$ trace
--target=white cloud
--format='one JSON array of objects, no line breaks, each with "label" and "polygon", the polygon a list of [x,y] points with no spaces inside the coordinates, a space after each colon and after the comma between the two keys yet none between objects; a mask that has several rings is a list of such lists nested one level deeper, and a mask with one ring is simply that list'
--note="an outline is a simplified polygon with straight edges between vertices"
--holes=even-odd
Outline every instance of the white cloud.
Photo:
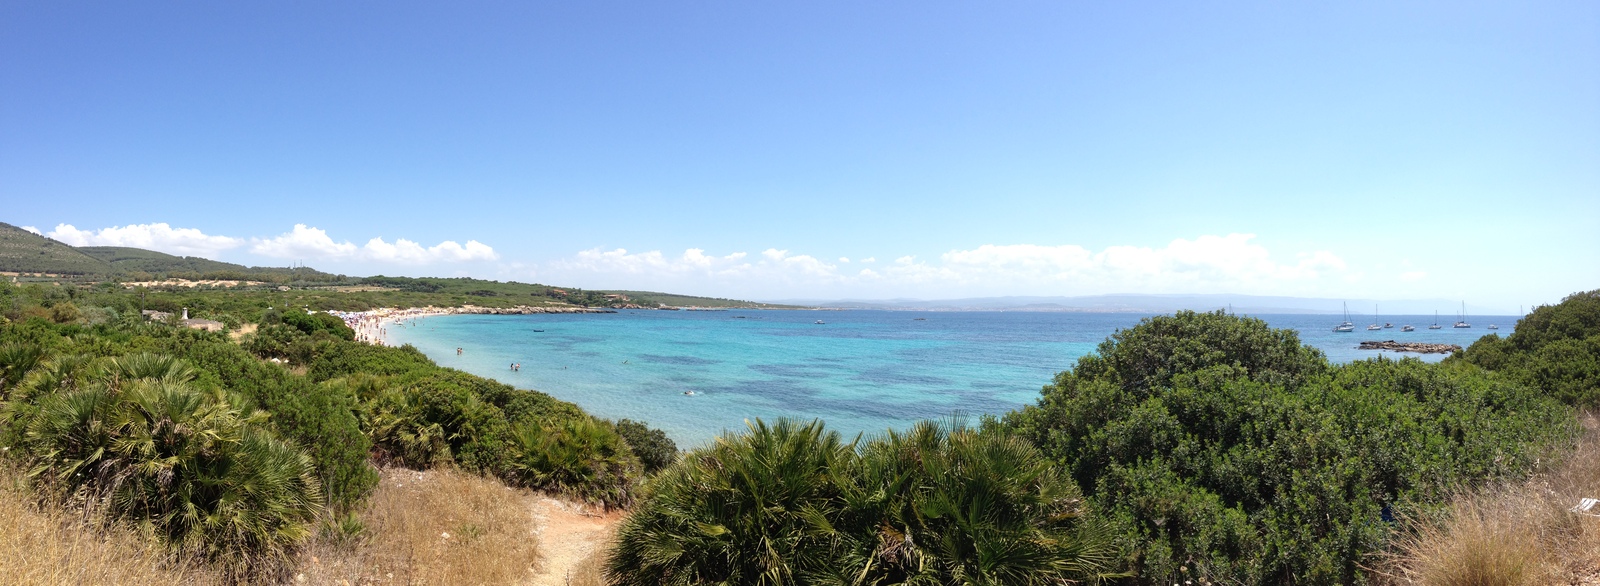
[{"label": "white cloud", "polygon": [[864,287],[892,295],[918,295],[947,298],[960,295],[1027,294],[1066,295],[1123,292],[1166,293],[1237,292],[1284,294],[1315,292],[1319,283],[1349,277],[1345,261],[1327,250],[1299,253],[1281,261],[1246,233],[1173,240],[1164,247],[1110,246],[1097,251],[1076,245],[984,245],[973,249],[948,251],[935,261],[920,261],[915,255],[902,255],[882,268],[843,272],[838,269],[848,258],[832,264],[811,256],[770,248],[753,257],[740,253],[712,257],[700,249],[687,249],[682,255],[670,256],[657,251],[631,253],[624,249],[591,249],[549,265],[559,277],[575,280],[607,280],[604,275],[628,276],[610,281],[614,286],[670,285],[774,298],[800,295],[861,294]]},{"label": "white cloud", "polygon": [[841,257],[838,259],[840,263],[849,263],[850,261],[851,260],[847,257]]},{"label": "white cloud", "polygon": [[38,228],[31,226],[20,226],[21,229],[32,233],[38,235],[44,235]]},{"label": "white cloud", "polygon": [[108,246],[131,247],[158,251],[176,255],[215,258],[220,252],[240,246],[246,242],[242,239],[223,236],[208,235],[195,228],[173,228],[166,223],[132,224],[126,226],[105,228],[100,230],[81,230],[69,224],[59,224],[54,230],[44,235],[73,246]]},{"label": "white cloud", "polygon": [[1252,242],[1254,234],[1231,234],[1224,236],[1205,235],[1193,240],[1175,239],[1165,247],[1111,246],[1097,252],[1075,245],[1050,246],[1028,245],[984,245],[972,250],[951,251],[942,256],[945,268],[953,269],[964,280],[996,280],[1016,282],[1074,284],[1086,289],[1165,292],[1281,289],[1284,284],[1317,280],[1329,273],[1345,271],[1344,261],[1327,250],[1298,254],[1294,263],[1277,263],[1266,248]]},{"label": "white cloud", "polygon": [[348,241],[337,242],[321,229],[297,223],[291,231],[269,239],[255,239],[250,251],[259,255],[287,259],[322,260],[348,260],[406,264],[492,260],[499,258],[492,248],[475,240],[469,240],[465,245],[452,241],[445,241],[428,248],[416,242],[402,238],[391,243],[379,238],[373,238],[364,245],[358,246]]},{"label": "white cloud", "polygon": [[830,282],[838,280],[837,266],[808,255],[789,255],[788,251],[769,248],[753,259],[745,252],[737,252],[721,256],[707,255],[703,249],[694,248],[685,250],[681,255],[669,256],[659,251],[631,253],[624,249],[603,250],[598,248],[582,251],[573,257],[553,262],[550,267],[559,273],[612,274],[643,276],[712,278],[721,280],[762,279],[781,281]]}]

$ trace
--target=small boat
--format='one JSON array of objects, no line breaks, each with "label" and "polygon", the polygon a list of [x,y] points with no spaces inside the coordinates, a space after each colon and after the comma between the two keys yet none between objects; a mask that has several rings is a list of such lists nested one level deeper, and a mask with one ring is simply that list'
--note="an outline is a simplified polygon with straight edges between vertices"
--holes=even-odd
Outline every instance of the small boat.
[{"label": "small boat", "polygon": [[1333,332],[1353,332],[1354,328],[1354,324],[1349,320],[1348,309],[1346,304],[1344,314],[1344,322],[1333,328]]},{"label": "small boat", "polygon": [[814,323],[814,324],[821,325],[827,323],[822,320],[816,320]]},{"label": "small boat", "polygon": [[1386,329],[1390,329],[1394,327],[1392,324],[1393,323],[1385,322],[1383,326]]},{"label": "small boat", "polygon": [[1463,300],[1462,307],[1462,311],[1459,316],[1459,320],[1454,324],[1453,328],[1472,328],[1471,324],[1465,321],[1464,304]]},{"label": "small boat", "polygon": [[681,393],[684,395],[688,396],[692,396],[696,395],[696,392],[692,390],[688,390]]},{"label": "small boat", "polygon": [[1437,310],[1436,312],[1436,318],[1434,324],[1430,325],[1428,329],[1433,330],[1437,330],[1443,328],[1437,322]]},{"label": "small boat", "polygon": [[1414,327],[1410,325],[1405,325],[1401,328],[1402,332],[1410,332],[1414,331]]},{"label": "small boat", "polygon": [[1498,330],[1499,328],[1496,324],[1491,324],[1487,326],[1488,331],[1489,330]]},{"label": "small boat", "polygon": [[533,332],[537,333],[541,333],[545,332],[545,330],[539,329],[534,329]]},{"label": "small boat", "polygon": [[927,318],[917,317],[919,318],[914,318],[913,321],[925,321],[926,319]]}]

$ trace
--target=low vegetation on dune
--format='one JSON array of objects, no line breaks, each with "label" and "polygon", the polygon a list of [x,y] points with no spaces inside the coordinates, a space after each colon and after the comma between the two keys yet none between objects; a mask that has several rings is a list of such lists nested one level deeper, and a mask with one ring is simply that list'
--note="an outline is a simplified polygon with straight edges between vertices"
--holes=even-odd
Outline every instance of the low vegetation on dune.
[{"label": "low vegetation on dune", "polygon": [[1490,335],[1441,364],[1376,359],[1335,366],[1288,331],[1220,312],[1157,316],[1116,334],[1044,387],[1036,405],[975,423],[927,421],[910,429],[846,441],[817,421],[758,422],[687,454],[643,422],[598,420],[570,403],[439,366],[414,349],[361,345],[338,319],[247,292],[186,292],[227,323],[260,323],[250,335],[199,331],[138,316],[139,295],[112,287],[0,284],[0,452],[9,479],[0,492],[0,516],[18,528],[0,558],[23,582],[507,583],[540,577],[528,501],[535,490],[627,513],[610,547],[562,577],[582,583],[673,584],[1173,584],[1536,584],[1590,577],[1600,556],[1599,519],[1566,512],[1600,480],[1595,423],[1578,423],[1600,394],[1600,292],[1578,293],[1556,306],[1538,308],[1507,338]]},{"label": "low vegetation on dune", "polygon": [[757,420],[746,433],[726,436],[710,446],[690,453],[651,482],[638,506],[619,528],[617,542],[608,564],[614,584],[638,584],[1052,584],[1105,577],[1113,561],[1111,543],[1101,527],[1081,517],[1086,510],[1075,485],[1059,474],[1026,441],[994,431],[931,422],[863,442],[846,442],[818,422],[779,421],[770,425]]},{"label": "low vegetation on dune", "polygon": [[594,418],[569,403],[436,365],[413,349],[359,345],[342,322],[325,314],[277,309],[262,311],[274,320],[236,341],[224,333],[188,329],[111,310],[103,321],[33,317],[43,301],[32,288],[0,284],[0,298],[13,308],[0,324],[0,437],[6,460],[27,470],[30,489],[54,507],[98,511],[107,522],[152,538],[173,556],[203,564],[232,579],[276,581],[291,575],[300,550],[328,527],[364,522],[379,481],[377,465],[423,470],[455,470],[493,480],[491,486],[536,489],[608,507],[627,506],[645,467],[627,438],[635,438],[656,469],[671,461],[677,450],[661,432],[634,421],[619,424]]},{"label": "low vegetation on dune", "polygon": [[1174,316],[1154,317],[1111,338],[1044,389],[1040,403],[1009,415],[1006,426],[1030,440],[1076,479],[1098,511],[1116,526],[1127,560],[1146,583],[1207,582],[1350,584],[1365,580],[1371,555],[1384,549],[1396,529],[1395,516],[1417,515],[1441,505],[1458,487],[1526,475],[1548,451],[1572,438],[1577,428],[1570,409],[1537,390],[1476,368],[1379,359],[1330,366],[1316,350],[1299,345],[1292,332],[1271,329],[1258,320],[1225,315],[1182,312]]},{"label": "low vegetation on dune", "polygon": [[[609,555],[608,576],[617,584],[700,583],[1003,584],[1089,580],[1134,584],[1361,584],[1411,580],[1431,584],[1521,584],[1574,574],[1560,568],[1595,564],[1594,519],[1565,512],[1595,467],[1584,451],[1571,452],[1580,430],[1573,407],[1592,387],[1583,364],[1600,357],[1589,350],[1565,354],[1537,375],[1484,368],[1470,359],[1501,342],[1492,336],[1445,364],[1377,359],[1335,366],[1287,330],[1273,330],[1258,320],[1217,313],[1178,312],[1117,333],[1043,389],[1039,403],[973,429],[924,424],[906,433],[847,444],[815,422],[761,423],[686,456],[648,483]],[[1543,309],[1517,331],[1550,346],[1589,336],[1587,293]],[[1552,461],[1568,462],[1558,473],[1547,470]]]},{"label": "low vegetation on dune", "polygon": [[1585,408],[1600,408],[1600,290],[1572,294],[1558,305],[1538,307],[1519,322],[1515,331],[1505,338],[1494,335],[1486,336],[1450,360],[1470,363],[1538,389],[1566,403]]}]

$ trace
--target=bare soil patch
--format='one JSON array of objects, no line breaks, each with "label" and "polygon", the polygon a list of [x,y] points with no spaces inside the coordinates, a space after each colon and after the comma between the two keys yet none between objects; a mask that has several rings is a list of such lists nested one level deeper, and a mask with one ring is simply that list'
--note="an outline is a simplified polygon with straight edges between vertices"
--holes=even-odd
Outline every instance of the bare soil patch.
[{"label": "bare soil patch", "polygon": [[535,586],[566,586],[579,580],[593,562],[595,554],[605,549],[617,524],[624,516],[623,512],[613,511],[608,513],[589,506],[544,496],[539,498],[533,505],[534,533],[539,537],[541,557],[538,569],[529,583]]}]

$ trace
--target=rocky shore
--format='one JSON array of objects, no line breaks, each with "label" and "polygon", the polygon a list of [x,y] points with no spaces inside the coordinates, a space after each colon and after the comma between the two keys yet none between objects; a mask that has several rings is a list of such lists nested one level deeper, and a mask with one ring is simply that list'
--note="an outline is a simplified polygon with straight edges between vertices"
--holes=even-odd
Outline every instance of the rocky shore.
[{"label": "rocky shore", "polygon": [[1360,343],[1357,349],[1370,350],[1383,350],[1399,352],[1407,352],[1429,354],[1439,353],[1446,354],[1462,350],[1461,346],[1454,344],[1440,344],[1409,342],[1399,342],[1392,340],[1386,341],[1365,341]]}]

